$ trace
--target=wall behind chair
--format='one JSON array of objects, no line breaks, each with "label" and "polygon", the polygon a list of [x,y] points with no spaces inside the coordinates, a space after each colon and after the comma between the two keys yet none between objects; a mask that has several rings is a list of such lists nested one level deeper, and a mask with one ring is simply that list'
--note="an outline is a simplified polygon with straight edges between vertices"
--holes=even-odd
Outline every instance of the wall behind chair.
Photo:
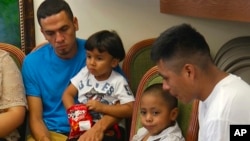
[{"label": "wall behind chair", "polygon": [[[204,35],[207,41],[210,46],[213,57],[215,54],[222,45],[229,40],[236,37],[250,35],[250,23],[245,23],[228,21],[214,20],[180,16],[175,15],[171,15],[160,13],[160,0],[65,0],[70,4],[74,14],[78,18],[79,26],[79,31],[77,32],[77,36],[83,38],[87,38],[93,33],[100,30],[105,29],[112,29],[117,31],[121,37],[123,41],[126,51],[136,42],[148,38],[157,37],[162,32],[166,29],[174,25],[184,23],[188,23],[195,27],[198,31]],[[40,31],[40,29],[35,16],[36,39],[36,43],[38,44],[44,41],[46,41]],[[44,0],[34,0],[34,5],[35,15],[38,6]]]}]

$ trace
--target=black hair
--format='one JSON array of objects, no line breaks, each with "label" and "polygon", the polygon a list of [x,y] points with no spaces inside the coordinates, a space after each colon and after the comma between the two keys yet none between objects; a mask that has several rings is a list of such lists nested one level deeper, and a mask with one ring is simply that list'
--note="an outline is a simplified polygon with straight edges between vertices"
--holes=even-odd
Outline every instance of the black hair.
[{"label": "black hair", "polygon": [[[175,26],[174,26],[164,31],[156,40],[153,44],[152,47],[151,54],[151,58],[154,62],[158,62],[160,60],[165,60],[163,61],[174,59],[182,59],[182,64],[186,61],[194,61],[191,63],[194,63],[197,59],[196,64],[199,64],[200,68],[206,66],[207,61],[212,61],[212,60],[209,47],[203,36],[192,27],[188,24],[183,24]],[[203,57],[204,61],[198,59],[202,59]]]},{"label": "black hair", "polygon": [[73,21],[73,13],[68,3],[64,0],[44,0],[40,5],[38,8],[37,13],[37,19],[39,24],[40,24],[40,20],[52,15],[57,14],[62,11],[66,11],[65,12],[68,16],[70,19],[71,20]]},{"label": "black hair", "polygon": [[156,83],[154,84],[153,84],[149,86],[144,90],[143,95],[153,94],[154,95],[158,95],[163,98],[167,105],[169,105],[169,109],[171,110],[177,107],[178,107],[178,102],[177,98],[173,96],[167,91],[163,90],[162,85],[164,84],[160,83]]},{"label": "black hair", "polygon": [[125,52],[122,41],[118,34],[114,31],[103,30],[98,32],[97,32],[92,35],[88,38],[86,42],[85,49],[91,51],[95,49],[98,49],[99,52],[103,52],[106,51],[112,56],[120,61],[122,61],[123,60],[125,56]]}]

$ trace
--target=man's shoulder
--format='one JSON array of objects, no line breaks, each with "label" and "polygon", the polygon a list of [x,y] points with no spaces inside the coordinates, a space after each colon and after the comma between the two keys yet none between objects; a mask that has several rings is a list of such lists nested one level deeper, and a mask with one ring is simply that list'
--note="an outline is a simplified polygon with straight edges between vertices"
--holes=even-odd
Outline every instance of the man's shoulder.
[{"label": "man's shoulder", "polygon": [[79,46],[84,45],[85,45],[86,41],[85,39],[80,38],[76,38],[76,39],[78,46],[81,45]]},{"label": "man's shoulder", "polygon": [[28,54],[27,54],[25,58],[25,62],[28,61],[32,61],[32,62],[37,60],[37,58],[40,62],[41,58],[42,58],[46,56],[46,54],[50,54],[50,50],[52,50],[52,48],[50,44],[48,43],[46,44],[45,44],[35,50],[34,50]]}]

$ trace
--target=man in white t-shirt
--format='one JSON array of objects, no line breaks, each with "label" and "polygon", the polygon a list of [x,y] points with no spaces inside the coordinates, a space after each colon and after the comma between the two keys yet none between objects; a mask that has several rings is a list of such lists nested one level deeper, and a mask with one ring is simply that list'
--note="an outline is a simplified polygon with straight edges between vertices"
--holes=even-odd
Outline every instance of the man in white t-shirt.
[{"label": "man in white t-shirt", "polygon": [[199,113],[198,117],[199,121],[199,135],[198,137],[199,141],[229,141],[230,137],[230,125],[244,124],[242,125],[250,124],[250,111],[247,105],[250,103],[250,86],[239,77],[235,75],[224,72],[217,68],[212,59],[209,47],[203,36],[188,24],[182,24],[170,28],[165,31],[158,37],[153,45],[151,55],[152,60],[156,62],[159,69],[159,73],[163,78],[163,88],[182,101],[188,103],[195,99],[200,99],[199,108]]}]

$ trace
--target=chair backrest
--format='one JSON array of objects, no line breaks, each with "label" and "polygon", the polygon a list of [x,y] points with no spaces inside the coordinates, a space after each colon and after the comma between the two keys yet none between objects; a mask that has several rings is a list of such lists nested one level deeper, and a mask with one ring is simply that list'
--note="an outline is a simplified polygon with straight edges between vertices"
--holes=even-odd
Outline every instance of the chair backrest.
[{"label": "chair backrest", "polygon": [[25,59],[25,54],[22,50],[15,46],[7,43],[0,43],[0,49],[4,50],[8,52],[9,52],[10,55],[14,60],[19,68],[21,69],[21,68],[23,61],[24,57]]},{"label": "chair backrest", "polygon": [[[198,139],[198,120],[197,116],[198,112],[198,100],[196,100],[189,104],[183,104],[183,103],[179,101],[178,103],[179,113],[177,120],[178,123],[186,140],[187,141],[197,141]],[[140,120],[140,108],[139,110],[140,104],[141,94],[143,93],[144,89],[153,84],[156,83],[162,82],[162,77],[158,75],[158,70],[157,66],[154,66],[151,68],[145,73],[140,81],[137,91],[136,96],[132,118],[132,120],[130,132],[130,141],[136,133],[138,129],[142,126]]]},{"label": "chair backrest", "polygon": [[[122,65],[122,69],[126,77],[127,77],[128,83],[134,95],[136,94],[136,91],[140,80],[145,72],[154,65],[150,58],[151,46],[155,40],[155,38],[148,38],[150,39],[145,39],[138,42],[133,45],[127,52]],[[127,118],[126,121],[126,129],[130,129],[131,122],[131,118]],[[130,132],[128,130],[127,135],[128,139],[130,135],[129,134]]]},{"label": "chair backrest", "polygon": [[153,43],[155,40],[155,38],[149,38],[151,39],[146,39],[138,42],[133,45],[128,51],[122,65],[122,69],[124,72],[126,76],[131,89],[134,94],[136,94],[136,91],[140,80],[145,72],[154,65],[150,58],[151,47]]},{"label": "chair backrest", "polygon": [[[0,43],[0,49],[7,51],[13,59],[21,71],[22,64],[24,59],[26,55],[25,54],[22,50],[15,46],[7,43]],[[22,125],[20,126],[19,126],[18,130],[20,134],[21,138],[18,140],[23,141],[24,141],[26,137],[26,131],[27,123],[27,119],[26,117]]]}]

